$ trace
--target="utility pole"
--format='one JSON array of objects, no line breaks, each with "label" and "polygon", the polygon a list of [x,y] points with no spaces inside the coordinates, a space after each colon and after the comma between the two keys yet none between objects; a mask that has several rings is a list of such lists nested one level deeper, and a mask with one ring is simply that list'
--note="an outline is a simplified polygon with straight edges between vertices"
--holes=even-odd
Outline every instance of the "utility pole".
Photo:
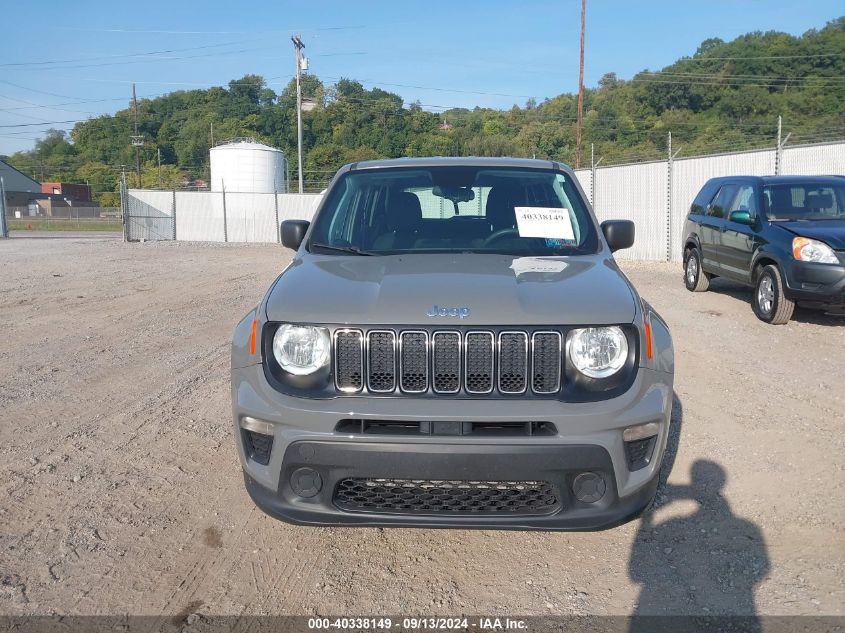
[{"label": "utility pole", "polygon": [[210,131],[211,147],[214,147],[214,143],[215,143],[214,139],[213,122],[213,120],[210,124]]},{"label": "utility pole", "polygon": [[160,148],[157,148],[157,152],[158,172],[158,181],[159,189],[163,188],[162,187],[161,168],[161,155]]},{"label": "utility pole", "polygon": [[580,168],[582,137],[583,115],[584,70],[585,14],[586,4],[586,0],[581,0],[580,47],[579,78],[579,85],[577,105],[576,134],[576,168]]},{"label": "utility pole", "polygon": [[775,159],[775,175],[780,175],[783,169],[783,150],[791,135],[791,132],[784,137],[782,137],[782,116],[778,116],[778,120],[777,145]]},{"label": "utility pole", "polygon": [[135,148],[136,158],[136,163],[137,185],[139,189],[142,187],[142,182],[141,161],[140,150],[143,143],[143,136],[139,134],[138,111],[136,92],[136,87],[133,82],[132,90],[134,119],[134,134],[132,137],[132,144]]},{"label": "utility pole", "polygon": [[299,35],[294,35],[291,38],[295,48],[296,70],[297,124],[297,129],[298,139],[297,144],[298,166],[298,190],[300,194],[303,193],[303,154],[302,147],[303,141],[302,118],[301,69],[302,71],[302,59],[301,50],[304,45]]},{"label": "utility pole", "polygon": [[6,222],[6,212],[5,183],[3,177],[0,177],[0,238],[8,238],[8,230]]},{"label": "utility pole", "polygon": [[128,200],[125,164],[121,166],[120,195],[122,221],[123,225],[123,241],[127,243],[129,236],[129,227],[127,221],[127,214]]}]

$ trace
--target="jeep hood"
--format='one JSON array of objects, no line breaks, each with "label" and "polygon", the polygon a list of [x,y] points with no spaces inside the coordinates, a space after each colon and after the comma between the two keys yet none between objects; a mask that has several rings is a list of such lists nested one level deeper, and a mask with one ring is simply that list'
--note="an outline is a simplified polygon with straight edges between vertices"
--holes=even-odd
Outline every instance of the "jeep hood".
[{"label": "jeep hood", "polygon": [[845,220],[830,220],[786,221],[779,221],[771,224],[785,229],[796,235],[824,242],[835,250],[845,250]]},{"label": "jeep hood", "polygon": [[[635,296],[627,280],[612,261],[602,256],[552,257],[538,258],[480,254],[357,256],[308,255],[296,258],[272,288],[266,302],[267,318],[272,321],[366,325],[433,325],[437,327],[499,325],[574,325],[631,323],[636,315]],[[443,308],[469,308],[468,316],[428,316],[434,305]]]}]

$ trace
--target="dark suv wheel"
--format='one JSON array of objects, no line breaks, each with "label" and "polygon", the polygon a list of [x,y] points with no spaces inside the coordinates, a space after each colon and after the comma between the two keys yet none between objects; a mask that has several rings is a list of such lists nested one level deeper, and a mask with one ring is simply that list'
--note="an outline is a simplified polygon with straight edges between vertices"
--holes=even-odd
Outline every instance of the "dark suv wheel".
[{"label": "dark suv wheel", "polygon": [[700,252],[697,248],[692,248],[687,252],[684,264],[684,282],[687,289],[693,292],[702,292],[708,290],[709,286],[709,276],[703,271]]},{"label": "dark suv wheel", "polygon": [[752,307],[757,317],[763,321],[775,325],[785,324],[790,320],[796,304],[784,295],[784,286],[782,277],[778,268],[773,265],[766,265],[758,274],[752,298]]}]

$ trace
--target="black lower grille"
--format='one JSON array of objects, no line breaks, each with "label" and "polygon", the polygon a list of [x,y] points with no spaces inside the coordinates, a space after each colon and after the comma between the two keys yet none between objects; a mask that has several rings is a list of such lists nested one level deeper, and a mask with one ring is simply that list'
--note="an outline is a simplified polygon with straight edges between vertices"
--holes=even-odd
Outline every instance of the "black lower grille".
[{"label": "black lower grille", "polygon": [[643,468],[649,464],[657,437],[653,436],[647,438],[625,442],[625,447],[629,470],[634,471]]},{"label": "black lower grille", "polygon": [[557,511],[561,505],[558,493],[552,483],[541,481],[449,481],[406,479],[348,478],[340,481],[335,489],[334,504],[342,510],[366,512],[412,514],[493,514],[526,515],[547,514]]},{"label": "black lower grille", "polygon": [[244,445],[248,457],[254,461],[263,465],[268,465],[273,443],[273,436],[254,432],[243,429],[244,439]]}]

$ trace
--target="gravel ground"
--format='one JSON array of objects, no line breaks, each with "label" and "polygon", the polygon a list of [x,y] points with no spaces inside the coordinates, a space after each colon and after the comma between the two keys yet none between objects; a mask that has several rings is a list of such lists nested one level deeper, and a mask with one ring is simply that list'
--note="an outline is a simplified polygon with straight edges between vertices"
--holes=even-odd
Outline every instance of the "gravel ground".
[{"label": "gravel ground", "polygon": [[623,262],[624,270],[673,328],[677,360],[674,464],[655,510],[640,520],[606,532],[577,534],[444,530],[300,528],[273,521],[254,507],[245,493],[231,435],[228,382],[229,338],[234,325],[260,298],[289,255],[273,245],[125,244],[113,239],[69,238],[0,240],[0,471],[5,494],[0,505],[0,614],[145,614],[171,620],[191,614],[621,614],[642,613],[845,614],[845,496],[842,381],[845,374],[845,320],[802,311],[785,327],[764,326],[753,315],[745,288],[717,281],[710,293],[686,293],[676,264]]}]

